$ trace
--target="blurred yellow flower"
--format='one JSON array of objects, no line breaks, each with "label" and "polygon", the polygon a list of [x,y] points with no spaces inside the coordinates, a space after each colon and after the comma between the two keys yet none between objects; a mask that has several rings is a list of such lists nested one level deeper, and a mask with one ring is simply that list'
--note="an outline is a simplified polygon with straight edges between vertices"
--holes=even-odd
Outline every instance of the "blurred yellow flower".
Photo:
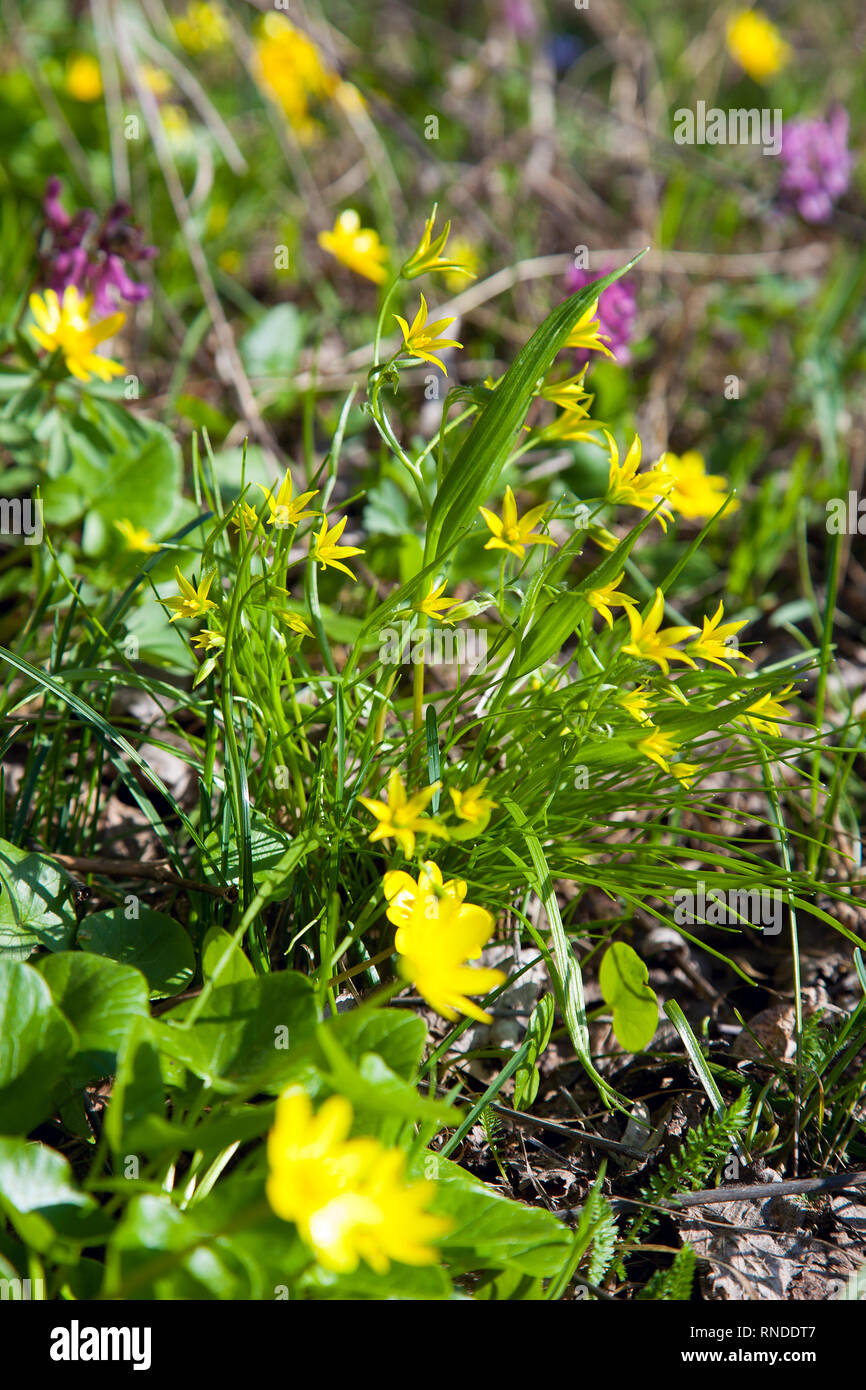
[{"label": "blurred yellow flower", "polygon": [[327,517],[323,518],[321,530],[316,536],[310,550],[311,558],[324,568],[333,567],[340,570],[356,581],[356,577],[348,567],[341,562],[343,558],[364,554],[364,549],[352,546],[342,546],[338,544],[348,518],[344,516],[335,526],[329,527]]},{"label": "blurred yellow flower", "polygon": [[399,964],[401,974],[414,985],[429,1004],[444,1017],[454,1021],[460,1012],[486,1024],[493,1019],[466,996],[486,993],[504,982],[507,977],[500,970],[470,967],[467,962],[478,958],[495,927],[495,918],[482,907],[462,900],[467,887],[462,882],[443,884],[440,869],[431,861],[426,861],[415,882],[406,872],[393,871],[385,875],[383,886],[386,899],[396,905],[396,914],[390,906],[386,914],[397,926],[394,945],[401,958]]},{"label": "blurred yellow flower", "polygon": [[228,43],[230,32],[227,20],[221,7],[205,0],[191,0],[184,14],[176,19],[173,26],[178,40],[189,53],[200,53],[216,50]]},{"label": "blurred yellow flower", "polygon": [[339,86],[339,77],[323,64],[316,45],[284,16],[272,13],[263,18],[260,35],[255,44],[261,82],[272,99],[281,107],[289,122],[302,138],[309,138],[316,130],[309,111],[310,100],[318,101],[332,96]]},{"label": "blurred yellow flower", "polygon": [[455,815],[465,823],[458,831],[452,831],[452,838],[464,839],[469,835],[480,835],[487,828],[492,812],[499,804],[485,795],[489,779],[486,778],[465,790],[454,788],[448,790],[453,803]]},{"label": "blurred yellow flower", "polygon": [[464,237],[455,237],[452,245],[451,258],[455,264],[455,268],[444,272],[444,282],[449,292],[455,294],[466,287],[468,278],[477,278],[481,265],[481,257],[479,249],[475,243]]},{"label": "blurred yellow flower", "polygon": [[408,859],[414,854],[416,835],[424,833],[447,837],[447,832],[434,820],[423,815],[440,783],[426,787],[409,797],[399,772],[395,768],[389,775],[387,801],[364,797],[358,797],[359,802],[374,816],[378,823],[368,837],[371,842],[394,838]]},{"label": "blurred yellow flower", "polygon": [[315,1115],[307,1093],[295,1085],[283,1093],[277,1101],[275,1122],[267,1140],[268,1175],[265,1194],[278,1217],[296,1224],[300,1236],[323,1267],[338,1273],[352,1273],[363,1259],[376,1273],[385,1274],[393,1261],[411,1265],[428,1265],[437,1259],[431,1244],[450,1229],[450,1221],[426,1211],[436,1188],[426,1181],[405,1182],[405,1156],[400,1150],[387,1148],[373,1137],[348,1138],[354,1117],[349,1100],[339,1095],[330,1096]]},{"label": "blurred yellow flower", "polygon": [[123,538],[127,549],[134,552],[143,553],[155,553],[162,547],[152,540],[150,531],[143,527],[136,526],[129,518],[114,521],[114,526]]},{"label": "blurred yellow flower", "polygon": [[319,233],[318,244],[344,265],[358,274],[378,284],[386,279],[388,254],[387,249],[381,242],[376,230],[362,227],[359,214],[354,209],[346,209],[338,215],[332,230]]},{"label": "blurred yellow flower", "polygon": [[478,507],[492,535],[485,545],[486,550],[501,548],[522,559],[527,546],[538,544],[556,545],[552,538],[534,534],[533,528],[541,519],[547,509],[546,503],[529,510],[519,519],[512,487],[506,486],[501,518],[485,507]]},{"label": "blurred yellow flower", "polygon": [[653,662],[661,668],[665,675],[669,675],[669,661],[679,661],[695,669],[696,663],[686,653],[673,650],[674,644],[697,633],[698,629],[690,624],[658,630],[664,611],[664,594],[658,587],[653,603],[645,620],[632,608],[626,609],[631,632],[631,642],[622,648],[622,653],[636,658]]},{"label": "blurred yellow flower", "polygon": [[[713,516],[720,508],[730,490],[728,483],[722,475],[707,474],[704,459],[698,451],[688,451],[680,456],[666,451],[660,458],[656,467],[672,481],[672,487],[666,496],[673,510],[688,520]],[[726,516],[739,506],[737,499],[732,499],[725,512]]]},{"label": "blurred yellow flower", "polygon": [[179,147],[190,143],[192,134],[189,120],[186,110],[177,103],[165,103],[160,109],[164,132],[169,143]]},{"label": "blurred yellow flower", "polygon": [[89,55],[77,55],[70,57],[66,67],[65,86],[67,93],[76,100],[82,102],[95,102],[102,96],[103,90],[100,66],[96,59]]},{"label": "blurred yellow flower", "polygon": [[404,350],[411,356],[435,365],[444,373],[446,369],[444,364],[434,353],[449,347],[461,348],[462,344],[454,340],[437,337],[440,331],[448,328],[455,320],[443,319],[427,324],[428,313],[427,306],[423,293],[420,298],[420,306],[410,327],[405,319],[398,315],[393,315],[400,326],[404,341]]},{"label": "blurred yellow flower", "polygon": [[146,87],[158,98],[166,97],[172,89],[172,80],[167,72],[150,64],[144,64],[139,67],[139,76]]},{"label": "blurred yellow flower", "polygon": [[61,302],[53,289],[47,289],[42,297],[32,293],[28,302],[37,326],[28,330],[39,345],[50,352],[60,349],[69,373],[86,383],[93,375],[106,382],[123,372],[123,367],[114,360],[97,355],[94,350],[100,343],[114,335],[126,321],[125,314],[119,312],[94,322],[90,320],[92,299],[81,297],[76,286],[67,285]]},{"label": "blurred yellow flower", "polygon": [[726,30],[726,40],[729,53],[744,71],[756,80],[762,82],[776,74],[789,60],[791,53],[790,46],[783,40],[779,31],[766,15],[758,10],[749,9],[739,11],[728,19]]}]

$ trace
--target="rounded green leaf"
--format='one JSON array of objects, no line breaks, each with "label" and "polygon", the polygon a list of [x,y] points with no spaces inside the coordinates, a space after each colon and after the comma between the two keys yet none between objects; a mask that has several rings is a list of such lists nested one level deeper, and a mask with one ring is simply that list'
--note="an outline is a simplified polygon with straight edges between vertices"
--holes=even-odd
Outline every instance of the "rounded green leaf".
[{"label": "rounded green leaf", "polygon": [[114,1072],[117,1054],[135,1017],[149,1017],[147,982],[139,971],[119,962],[86,952],[69,951],[42,958],[37,967],[49,986],[54,1000],[78,1033],[79,1053],[75,1060],[75,1070],[82,1082]]},{"label": "rounded green leaf", "polygon": [[72,941],[75,930],[75,917],[71,902],[71,885],[67,874],[45,855],[21,849],[0,839],[0,959],[24,961],[39,946],[55,951],[65,948]]},{"label": "rounded green leaf", "polygon": [[629,945],[623,942],[614,942],[605,953],[599,972],[599,983],[603,997],[613,1010],[613,1028],[618,1041],[629,1052],[636,1053],[644,1050],[652,1040],[658,1025],[658,1002],[655,994],[648,984],[648,971],[646,965]]},{"label": "rounded green leaf", "polygon": [[38,972],[25,963],[0,960],[0,1134],[23,1134],[34,1128],[53,1111],[52,1090],[76,1046],[76,1037],[71,1026],[54,1002],[48,985]]},{"label": "rounded green leaf", "polygon": [[142,906],[136,919],[128,919],[120,907],[88,916],[80,924],[77,941],[83,951],[110,958],[136,968],[147,978],[152,998],[163,998],[177,994],[189,984],[195,971],[195,957],[192,943],[183,928],[168,915]]}]

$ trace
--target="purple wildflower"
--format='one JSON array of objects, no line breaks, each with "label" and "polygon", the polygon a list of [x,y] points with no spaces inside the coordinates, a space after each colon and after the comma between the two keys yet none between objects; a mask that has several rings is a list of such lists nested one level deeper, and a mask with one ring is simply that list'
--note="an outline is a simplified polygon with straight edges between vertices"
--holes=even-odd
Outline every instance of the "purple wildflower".
[{"label": "purple wildflower", "polygon": [[502,9],[503,18],[506,24],[516,36],[522,38],[531,36],[537,28],[537,20],[533,7],[532,0],[503,0]]},{"label": "purple wildflower", "polygon": [[149,260],[158,254],[156,247],[144,245],[142,229],[131,221],[131,210],[124,202],[113,205],[101,221],[93,209],[81,209],[70,217],[61,201],[62,183],[55,177],[48,180],[43,203],[45,221],[40,250],[40,259],[46,284],[60,295],[68,285],[74,285],[82,294],[93,296],[95,314],[102,318],[117,309],[117,296],[130,302],[138,302],[150,296],[150,289],[132,279],[126,265]]},{"label": "purple wildflower", "polygon": [[[603,334],[608,338],[608,346],[620,364],[627,364],[630,359],[629,344],[634,333],[637,310],[636,294],[632,285],[618,280],[602,291],[599,299],[597,315]],[[566,288],[570,295],[605,274],[614,267],[609,265],[595,271],[571,266],[566,275]],[[588,361],[588,353],[582,352],[577,356],[580,362]]]},{"label": "purple wildflower", "polygon": [[803,220],[813,223],[825,223],[831,218],[834,202],[848,189],[853,161],[848,148],[848,113],[841,107],[835,107],[826,120],[792,120],[783,125],[781,155],[783,167],[779,188],[784,202],[793,203]]}]

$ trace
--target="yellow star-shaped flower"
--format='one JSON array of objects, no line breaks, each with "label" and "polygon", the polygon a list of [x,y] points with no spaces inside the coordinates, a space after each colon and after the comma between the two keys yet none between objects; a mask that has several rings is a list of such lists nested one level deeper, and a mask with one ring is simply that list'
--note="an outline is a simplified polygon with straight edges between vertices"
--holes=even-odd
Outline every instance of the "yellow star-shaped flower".
[{"label": "yellow star-shaped flower", "polygon": [[196,588],[183,576],[178,567],[175,567],[175,574],[181,594],[165,600],[167,606],[175,610],[171,623],[186,618],[200,618],[217,605],[207,597],[217,570],[212,570],[208,575],[202,578]]},{"label": "yellow star-shaped flower", "polygon": [[332,567],[339,569],[356,581],[356,577],[348,567],[342,563],[342,559],[366,553],[362,548],[351,546],[342,546],[338,544],[348,518],[344,517],[331,528],[325,516],[320,531],[314,540],[310,552],[312,559],[320,563],[323,568]]},{"label": "yellow star-shaped flower", "polygon": [[556,545],[552,538],[534,534],[533,529],[547,510],[547,503],[528,510],[522,518],[518,518],[516,503],[512,489],[508,486],[505,493],[501,518],[485,507],[478,507],[492,535],[484,549],[503,549],[522,559],[527,546],[538,544]]},{"label": "yellow star-shaped flower", "polygon": [[599,611],[610,629],[614,626],[610,607],[619,606],[634,606],[636,601],[623,592],[619,591],[618,587],[624,577],[624,570],[617,577],[608,584],[587,591],[587,601],[595,611]]},{"label": "yellow star-shaped flower", "polygon": [[696,670],[696,664],[688,654],[672,650],[674,644],[697,633],[698,629],[690,625],[676,626],[659,630],[664,610],[664,596],[661,589],[657,588],[655,597],[647,617],[643,618],[632,608],[626,609],[631,632],[631,641],[621,649],[624,654],[656,663],[668,676],[670,661],[679,661]]},{"label": "yellow star-shaped flower", "polygon": [[447,371],[441,360],[435,356],[435,352],[451,347],[462,348],[462,344],[454,340],[438,337],[439,332],[450,326],[454,319],[443,319],[428,324],[428,309],[422,293],[420,297],[421,302],[411,326],[400,315],[393,315],[400,326],[404,341],[404,350],[408,355],[436,365],[443,373]]},{"label": "yellow star-shaped flower", "polygon": [[687,650],[693,655],[723,668],[734,675],[734,669],[730,664],[730,660],[752,660],[745,653],[727,645],[727,640],[746,625],[746,619],[722,624],[723,610],[723,603],[720,599],[718,607],[712,618],[703,617],[703,629],[700,636],[693,642],[689,644]]},{"label": "yellow star-shaped flower", "polygon": [[276,495],[261,484],[256,484],[265,495],[269,514],[267,524],[280,528],[295,527],[303,520],[318,514],[315,510],[305,511],[303,507],[318,494],[318,490],[309,491],[301,494],[293,500],[293,482],[288,469]]},{"label": "yellow star-shaped flower", "polygon": [[458,600],[443,596],[447,581],[443,582],[437,589],[432,584],[426,598],[411,607],[414,611],[446,624],[453,624],[454,619],[447,615],[447,609],[459,606]]},{"label": "yellow star-shaped flower", "polygon": [[387,801],[359,796],[359,801],[379,822],[369,836],[371,842],[393,838],[409,859],[414,853],[416,835],[422,833],[447,838],[447,831],[434,820],[422,815],[438,787],[439,783],[426,787],[409,797],[399,772],[395,768],[389,776]]}]

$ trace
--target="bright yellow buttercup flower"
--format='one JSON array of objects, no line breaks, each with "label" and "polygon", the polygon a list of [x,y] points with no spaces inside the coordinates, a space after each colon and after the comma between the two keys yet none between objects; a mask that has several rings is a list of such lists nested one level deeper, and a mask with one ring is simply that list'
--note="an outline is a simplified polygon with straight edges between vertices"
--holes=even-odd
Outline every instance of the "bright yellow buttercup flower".
[{"label": "bright yellow buttercup flower", "polygon": [[416,1266],[434,1263],[437,1255],[431,1244],[447,1232],[452,1223],[427,1211],[436,1187],[425,1181],[408,1183],[405,1178],[405,1156],[400,1150],[387,1148],[373,1137],[348,1138],[353,1120],[352,1106],[344,1096],[331,1096],[314,1115],[308,1095],[299,1087],[290,1087],[277,1101],[275,1124],[266,1141],[269,1173],[266,1183],[267,1199],[278,1217],[296,1224],[300,1236],[323,1267],[338,1273],[352,1273],[363,1259],[377,1273],[386,1274],[392,1261]]},{"label": "bright yellow buttercup flower", "polygon": [[267,524],[280,528],[295,527],[303,520],[318,514],[315,510],[305,511],[303,507],[318,494],[318,490],[310,491],[301,494],[293,500],[293,482],[289,469],[275,494],[269,489],[260,484],[256,484],[265,495],[269,514]]},{"label": "bright yellow buttercup flower", "polygon": [[420,360],[429,362],[446,372],[444,363],[434,353],[450,347],[462,348],[462,344],[454,340],[438,337],[439,332],[448,328],[455,320],[443,319],[428,324],[428,310],[424,295],[420,294],[420,306],[410,327],[405,319],[398,315],[393,315],[401,329],[407,354]]},{"label": "bright yellow buttercup flower", "polygon": [[547,503],[528,510],[522,518],[518,518],[516,503],[511,486],[506,486],[501,518],[485,507],[478,507],[492,535],[485,545],[485,550],[504,549],[522,560],[527,546],[538,544],[549,545],[557,544],[550,537],[534,534],[533,530],[547,510]]},{"label": "bright yellow buttercup flower", "polygon": [[429,592],[423,600],[412,606],[413,611],[423,614],[432,619],[447,624],[453,624],[454,619],[447,614],[447,609],[459,606],[459,600],[445,597],[444,592],[446,585],[446,580],[441,585],[437,588],[431,584]]},{"label": "bright yellow buttercup flower", "polygon": [[[651,511],[660,499],[667,497],[673,484],[670,475],[658,466],[639,473],[642,448],[640,439],[636,434],[621,465],[618,447],[612,435],[604,429],[610,460],[608,489],[605,499],[612,504],[633,505],[645,511]],[[666,531],[666,519],[672,519],[672,514],[666,506],[661,506],[657,514],[662,528]]]},{"label": "bright yellow buttercup flower", "polygon": [[[688,451],[680,456],[665,451],[656,467],[671,478],[673,485],[666,498],[676,513],[689,520],[713,516],[720,508],[730,490],[726,480],[722,475],[707,474],[704,459],[698,451]],[[740,504],[733,498],[727,507],[725,515],[737,509]]]},{"label": "bright yellow buttercup flower", "polygon": [[670,774],[672,770],[668,760],[670,756],[679,746],[671,736],[654,726],[650,726],[651,732],[639,742],[637,746],[642,755],[651,760],[664,771]]},{"label": "bright yellow buttercup flower", "polygon": [[389,775],[387,801],[364,797],[358,797],[359,802],[374,816],[378,823],[368,837],[373,842],[394,838],[408,859],[414,854],[416,834],[436,835],[447,838],[447,832],[433,819],[423,815],[440,783],[428,786],[409,797],[399,772],[395,768]]},{"label": "bright yellow buttercup flower", "polygon": [[96,354],[95,349],[100,343],[114,335],[125,322],[125,314],[118,312],[94,323],[90,321],[91,299],[81,297],[76,287],[71,285],[65,288],[61,302],[53,289],[46,289],[44,296],[30,294],[29,305],[37,326],[29,326],[29,332],[39,345],[50,352],[60,349],[69,373],[86,383],[93,375],[106,382],[124,372],[121,364]]},{"label": "bright yellow buttercup flower", "polygon": [[598,307],[597,299],[587,309],[572,329],[563,346],[570,349],[596,350],[615,360],[614,355],[605,344],[603,340],[607,335],[602,335],[600,331],[600,322],[594,318]]},{"label": "bright yellow buttercup flower", "polygon": [[230,32],[227,20],[223,11],[218,5],[201,0],[191,0],[184,14],[175,20],[173,26],[179,42],[191,53],[202,53],[216,50],[226,45],[230,36]]},{"label": "bright yellow buttercup flower", "polygon": [[207,597],[216,573],[215,569],[201,579],[197,588],[190,583],[176,566],[175,574],[181,595],[171,597],[165,600],[167,606],[175,610],[171,623],[181,619],[202,617],[210,610],[215,608],[216,604]]},{"label": "bright yellow buttercup flower", "polygon": [[76,55],[69,59],[66,70],[65,85],[67,93],[77,101],[89,103],[99,100],[103,92],[103,86],[100,66],[96,59],[89,55]]},{"label": "bright yellow buttercup flower", "polygon": [[780,732],[777,720],[790,721],[790,717],[780,702],[792,694],[794,687],[789,685],[775,695],[768,693],[761,696],[752,704],[748,706],[746,711],[737,717],[738,721],[745,723],[756,732],[770,734],[779,738]]},{"label": "bright yellow buttercup flower", "polygon": [[327,517],[323,519],[321,530],[315,538],[310,550],[310,554],[313,560],[319,562],[323,568],[332,567],[339,569],[356,581],[356,575],[341,561],[351,556],[365,554],[364,549],[353,546],[342,546],[338,544],[348,519],[345,515],[335,526],[329,527]]},{"label": "bright yellow buttercup flower", "polygon": [[693,655],[723,668],[732,674],[736,673],[730,664],[730,660],[752,660],[744,653],[726,643],[732,637],[746,624],[746,620],[724,623],[720,623],[723,616],[723,603],[720,599],[718,607],[712,618],[703,617],[703,629],[699,637],[688,646],[687,650]]},{"label": "bright yellow buttercup flower", "polygon": [[472,270],[453,257],[444,254],[451,227],[450,221],[446,222],[443,230],[434,240],[433,231],[436,214],[436,206],[426,222],[421,240],[412,255],[404,264],[401,270],[401,275],[408,280],[430,272],[447,272],[465,277],[473,277]]},{"label": "bright yellow buttercup flower", "polygon": [[354,209],[347,209],[337,216],[333,230],[319,233],[318,244],[344,265],[358,274],[378,284],[386,280],[388,253],[375,230],[362,227],[359,214]]},{"label": "bright yellow buttercup flower", "polygon": [[790,59],[791,48],[782,38],[778,29],[760,10],[740,10],[729,19],[726,28],[727,50],[743,70],[757,81],[762,82],[775,75]]},{"label": "bright yellow buttercup flower", "polygon": [[627,608],[636,604],[635,600],[623,592],[619,591],[618,587],[624,577],[624,570],[616,578],[606,585],[589,590],[586,595],[589,605],[601,614],[608,626],[612,629],[613,623],[611,607],[623,606]]},{"label": "bright yellow buttercup flower", "polygon": [[406,873],[386,873],[383,885],[386,898],[395,904],[396,914],[390,906],[387,915],[396,924],[395,947],[401,958],[399,964],[401,974],[414,985],[429,1004],[444,1017],[454,1021],[460,1012],[487,1024],[493,1019],[466,996],[485,994],[505,981],[506,977],[501,971],[468,965],[467,961],[477,959],[495,927],[495,918],[483,908],[464,901],[465,883],[442,884],[441,871],[429,860],[424,864],[416,882]]},{"label": "bright yellow buttercup flower", "polygon": [[701,770],[700,766],[696,764],[690,764],[683,761],[672,763],[669,769],[685,789],[689,789],[695,777]]},{"label": "bright yellow buttercup flower", "polygon": [[114,526],[123,538],[128,550],[139,553],[156,553],[160,548],[159,543],[153,541],[150,531],[145,528],[136,525],[128,519],[122,519],[114,521]]},{"label": "bright yellow buttercup flower", "polygon": [[697,633],[698,629],[690,625],[676,626],[659,630],[664,610],[664,596],[661,589],[657,588],[655,598],[646,618],[642,618],[633,608],[626,609],[631,632],[631,641],[621,649],[624,654],[656,663],[666,675],[669,675],[669,661],[679,661],[692,668],[696,668],[695,662],[686,653],[673,650],[674,644]]},{"label": "bright yellow buttercup flower", "polygon": [[465,824],[457,830],[452,831],[452,837],[460,839],[466,838],[470,835],[480,835],[487,828],[492,812],[499,804],[485,795],[489,779],[485,779],[464,790],[453,788],[448,790],[453,803],[455,815]]}]

